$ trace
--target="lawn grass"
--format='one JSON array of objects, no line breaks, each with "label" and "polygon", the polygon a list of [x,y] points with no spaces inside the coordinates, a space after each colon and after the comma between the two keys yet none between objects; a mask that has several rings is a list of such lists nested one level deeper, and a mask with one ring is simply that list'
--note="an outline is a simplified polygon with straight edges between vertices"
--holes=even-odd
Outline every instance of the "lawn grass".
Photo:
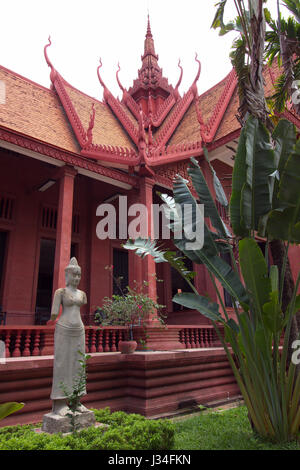
[{"label": "lawn grass", "polygon": [[255,436],[251,429],[247,415],[247,410],[245,406],[242,406],[228,410],[216,411],[216,410],[203,413],[181,420],[174,420],[176,428],[175,437],[175,443],[172,450],[300,450],[300,444],[296,442],[291,442],[283,444],[279,444],[267,442]]},{"label": "lawn grass", "polygon": [[241,406],[225,410],[206,410],[199,414],[188,417],[175,418],[170,420],[147,420],[144,416],[119,412],[111,413],[108,408],[95,411],[96,420],[110,425],[109,430],[103,435],[99,429],[91,427],[76,434],[63,437],[59,434],[54,435],[40,434],[35,433],[34,429],[38,425],[11,426],[0,429],[0,450],[165,450],[283,450],[300,450],[300,443],[292,442],[281,444],[267,442],[255,436],[250,426],[247,415],[247,410],[245,406]]}]

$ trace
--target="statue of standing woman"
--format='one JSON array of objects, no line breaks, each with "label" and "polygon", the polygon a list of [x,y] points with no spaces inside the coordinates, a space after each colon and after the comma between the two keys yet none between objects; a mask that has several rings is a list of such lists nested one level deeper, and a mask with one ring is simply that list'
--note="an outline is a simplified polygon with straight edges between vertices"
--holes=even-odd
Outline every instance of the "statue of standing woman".
[{"label": "statue of standing woman", "polygon": [[[54,360],[52,389],[50,398],[52,399],[53,403],[52,413],[63,416],[70,412],[67,403],[66,395],[63,390],[67,390],[71,395],[74,385],[82,367],[79,361],[82,359],[81,355],[85,353],[85,331],[80,312],[80,307],[87,303],[86,294],[77,288],[81,278],[81,269],[77,262],[76,258],[72,258],[65,270],[66,280],[66,287],[56,290],[53,301],[50,321],[54,321],[58,315],[62,305],[62,313],[56,324],[54,340]],[[87,412],[88,410],[80,403],[77,412]],[[86,389],[84,389],[82,395],[86,395]]]}]

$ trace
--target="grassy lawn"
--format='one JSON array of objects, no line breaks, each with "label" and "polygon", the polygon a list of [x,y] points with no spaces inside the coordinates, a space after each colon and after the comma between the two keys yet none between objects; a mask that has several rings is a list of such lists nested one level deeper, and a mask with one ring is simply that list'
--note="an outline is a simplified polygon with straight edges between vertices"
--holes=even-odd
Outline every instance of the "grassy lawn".
[{"label": "grassy lawn", "polygon": [[149,420],[140,415],[119,412],[111,413],[109,409],[94,410],[97,421],[109,424],[109,428],[104,434],[100,428],[91,427],[83,431],[65,436],[58,434],[49,435],[44,433],[35,433],[33,429],[37,425],[11,426],[0,429],[0,450],[129,450],[219,450],[300,450],[300,444],[295,442],[278,445],[267,442],[254,436],[248,421],[246,408],[243,406],[227,410],[207,410],[198,415],[173,419]]},{"label": "grassy lawn", "polygon": [[300,444],[295,442],[288,443],[279,445],[274,443],[266,442],[259,438],[255,437],[251,429],[247,416],[247,410],[245,406],[240,407],[223,411],[209,411],[196,416],[181,420],[174,420],[176,429],[174,450],[273,450],[300,450]]}]

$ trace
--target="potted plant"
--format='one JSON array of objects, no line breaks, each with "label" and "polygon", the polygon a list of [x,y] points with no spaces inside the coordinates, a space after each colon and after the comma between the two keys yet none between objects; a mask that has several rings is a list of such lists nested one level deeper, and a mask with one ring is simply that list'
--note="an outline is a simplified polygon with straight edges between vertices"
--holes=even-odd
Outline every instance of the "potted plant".
[{"label": "potted plant", "polygon": [[[146,320],[157,310],[160,310],[163,306],[158,304],[146,294],[143,291],[147,284],[144,280],[143,284],[140,288],[135,280],[133,288],[128,287],[123,291],[121,287],[121,278],[115,278],[112,273],[113,266],[105,268],[110,271],[111,275],[119,289],[120,295],[113,294],[111,297],[106,297],[103,299],[102,306],[97,308],[95,315],[95,322],[105,326],[111,325],[128,327],[126,340],[119,342],[118,347],[121,353],[133,353],[137,347],[137,341],[134,340],[133,327],[140,327],[144,325]],[[163,318],[159,319],[163,324]]]}]

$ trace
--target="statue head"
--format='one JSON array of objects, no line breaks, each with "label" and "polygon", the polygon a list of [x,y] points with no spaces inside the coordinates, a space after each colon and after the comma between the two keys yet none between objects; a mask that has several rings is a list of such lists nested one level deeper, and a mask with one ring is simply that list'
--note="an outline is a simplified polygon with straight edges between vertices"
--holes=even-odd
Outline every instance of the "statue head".
[{"label": "statue head", "polygon": [[81,269],[75,257],[72,257],[70,261],[68,266],[65,268],[66,286],[70,286],[75,288],[79,285],[81,278]]}]

